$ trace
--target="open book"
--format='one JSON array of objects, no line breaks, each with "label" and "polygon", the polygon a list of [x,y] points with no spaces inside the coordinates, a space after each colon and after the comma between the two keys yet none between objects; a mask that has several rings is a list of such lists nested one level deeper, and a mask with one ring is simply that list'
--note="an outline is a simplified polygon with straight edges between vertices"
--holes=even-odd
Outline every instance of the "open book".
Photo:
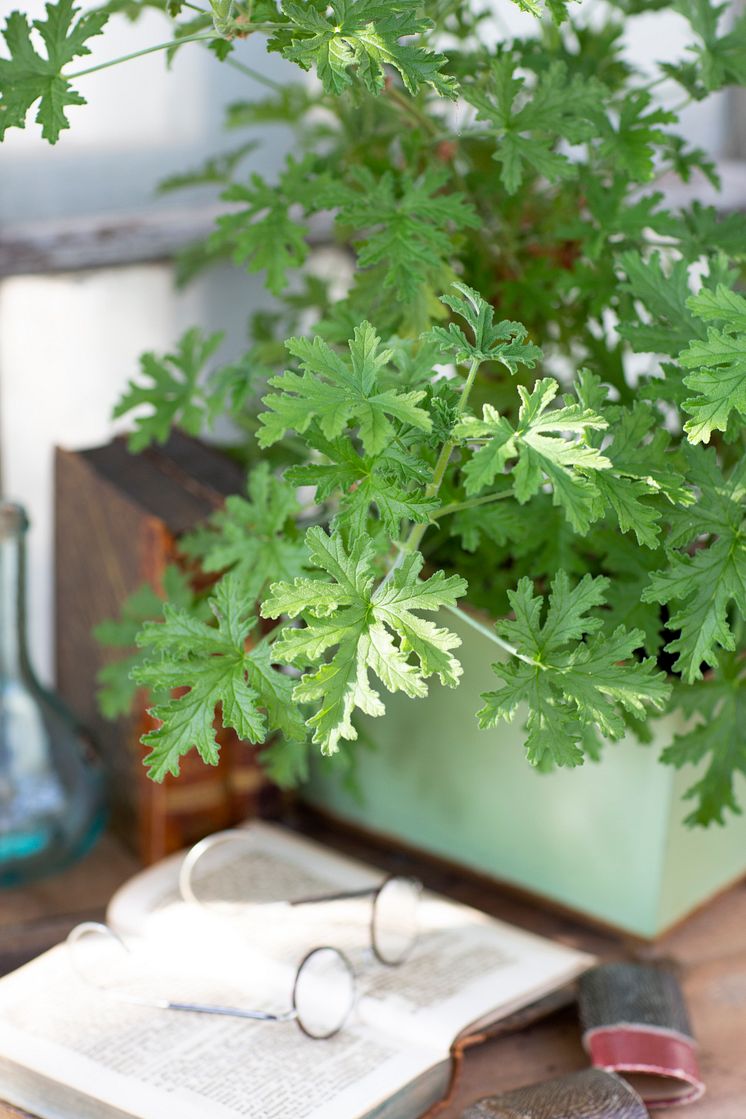
[{"label": "open book", "polygon": [[[205,888],[224,901],[203,906],[184,903],[178,895],[179,855],[138,874],[112,898],[107,921],[148,962],[150,990],[159,997],[281,1011],[289,1007],[296,968],[306,951],[321,944],[344,949],[355,967],[359,997],[344,1030],[329,1040],[309,1040],[293,1021],[267,1022],[173,1012],[122,1002],[85,982],[73,966],[68,945],[60,945],[0,981],[0,1098],[46,1119],[415,1119],[445,1094],[450,1077],[452,1047],[457,1037],[475,1032],[571,982],[593,962],[588,956],[492,919],[475,910],[426,892],[420,907],[420,935],[412,955],[397,967],[385,967],[369,953],[370,901],[363,898],[293,908],[276,900],[376,886],[383,877],[379,871],[341,856],[277,826],[255,822],[247,831],[247,844],[217,848],[205,872]],[[228,903],[247,874],[254,905]]]}]

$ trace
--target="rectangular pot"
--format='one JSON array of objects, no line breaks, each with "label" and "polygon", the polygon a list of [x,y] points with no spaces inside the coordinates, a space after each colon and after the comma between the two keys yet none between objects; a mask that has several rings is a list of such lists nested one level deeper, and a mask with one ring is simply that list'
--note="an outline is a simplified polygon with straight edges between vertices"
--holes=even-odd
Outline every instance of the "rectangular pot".
[{"label": "rectangular pot", "polygon": [[[746,872],[746,815],[729,819],[728,826],[691,829],[682,824],[688,809],[680,797],[698,773],[692,767],[681,773],[657,761],[661,751],[681,724],[675,715],[654,722],[654,743],[643,747],[633,736],[606,746],[600,763],[587,762],[582,768],[539,774],[525,760],[520,712],[514,722],[481,732],[475,718],[481,692],[494,689],[498,682],[490,667],[499,651],[488,638],[449,616],[448,625],[459,633],[464,674],[460,687],[452,690],[431,682],[429,696],[421,701],[385,694],[387,715],[378,719],[361,718],[362,737],[372,740],[373,749],[361,741],[352,745],[360,797],[351,792],[339,767],[316,756],[304,795],[308,802],[349,822],[458,863],[552,901],[595,920],[645,938],[654,938]],[[746,807],[746,780],[738,778],[740,800]]]}]

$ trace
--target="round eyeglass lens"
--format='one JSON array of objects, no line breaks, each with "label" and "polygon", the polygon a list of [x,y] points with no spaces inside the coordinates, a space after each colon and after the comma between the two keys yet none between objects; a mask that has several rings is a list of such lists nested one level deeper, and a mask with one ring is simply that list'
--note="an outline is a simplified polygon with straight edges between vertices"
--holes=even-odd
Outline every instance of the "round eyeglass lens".
[{"label": "round eyeglass lens", "polygon": [[386,964],[393,965],[403,962],[414,948],[419,933],[418,912],[422,887],[420,882],[413,878],[395,876],[386,880],[377,892],[374,903],[371,931],[373,949],[379,960]]},{"label": "round eyeglass lens", "polygon": [[336,949],[329,947],[320,947],[309,953],[302,962],[297,973],[293,994],[293,1004],[300,1028],[309,1036],[316,1039],[330,1038],[340,1031],[344,1025],[353,1007],[355,998],[355,978],[351,965],[344,955]]},{"label": "round eyeglass lens", "polygon": [[68,946],[73,969],[85,982],[102,990],[118,993],[118,989],[132,981],[133,973],[132,962],[127,948],[118,936],[108,926],[94,922],[87,922],[75,927],[68,936]]}]

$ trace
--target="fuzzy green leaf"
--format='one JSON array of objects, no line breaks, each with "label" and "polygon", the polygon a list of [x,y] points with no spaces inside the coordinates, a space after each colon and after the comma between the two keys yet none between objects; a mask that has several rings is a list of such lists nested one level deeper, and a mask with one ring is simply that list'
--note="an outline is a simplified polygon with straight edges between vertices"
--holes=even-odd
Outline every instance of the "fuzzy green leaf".
[{"label": "fuzzy green leaf", "polygon": [[229,575],[219,583],[208,601],[218,624],[210,625],[179,608],[166,604],[163,623],[145,623],[137,642],[157,656],[134,670],[135,682],[159,689],[189,689],[185,694],[156,704],[149,713],[162,724],[141,739],[151,749],[145,760],[151,778],[161,782],[168,773],[178,776],[181,757],[195,747],[206,764],[217,765],[220,747],[215,732],[216,709],[220,704],[222,724],[234,729],[240,738],[256,743],[263,742],[271,730],[280,730],[289,738],[304,738],[303,726],[292,704],[293,681],[274,668],[269,645],[265,639],[247,650],[247,639],[257,620],[247,612],[247,605],[235,576]]},{"label": "fuzzy green leaf", "polygon": [[712,675],[692,687],[677,690],[676,697],[687,715],[700,717],[697,725],[685,733],[676,735],[671,744],[662,753],[661,760],[678,768],[706,763],[705,771],[685,793],[685,799],[696,801],[696,807],[684,820],[689,826],[700,825],[706,827],[714,823],[724,825],[726,811],[738,816],[743,812],[736,797],[735,778],[739,773],[746,778],[746,681],[743,674],[743,661],[735,654],[725,654],[721,672]]},{"label": "fuzzy green leaf", "polygon": [[[692,479],[699,493],[698,501],[691,509],[676,511],[669,546],[687,550],[671,552],[668,566],[653,573],[650,585],[643,593],[643,600],[666,604],[671,612],[666,627],[680,634],[665,647],[678,655],[674,666],[689,683],[702,677],[702,663],[715,667],[718,662],[718,648],[731,651],[736,647],[728,616],[732,603],[742,616],[746,611],[746,535],[744,531],[744,499],[746,495],[746,461],[742,460],[726,479],[722,473],[713,452],[691,451],[689,457]],[[689,546],[695,543],[698,547],[689,555]]]},{"label": "fuzzy green leaf", "polygon": [[[518,386],[521,403],[516,427],[489,404],[484,405],[482,420],[472,416],[464,417],[454,429],[454,437],[471,444],[483,443],[464,466],[466,494],[475,494],[491,484],[509,465],[514,478],[514,493],[520,503],[526,503],[547,482],[551,483],[555,504],[560,505],[576,531],[584,533],[604,509],[593,479],[595,472],[608,469],[611,463],[598,449],[585,443],[585,435],[591,429],[605,429],[608,422],[595,412],[578,404],[569,404],[559,408],[549,408],[560,387],[554,379],[547,378],[538,381],[531,392]],[[561,433],[575,433],[575,438],[567,439]]]},{"label": "fuzzy green leaf", "polygon": [[299,507],[294,488],[273,476],[268,463],[261,463],[249,473],[247,485],[249,501],[237,495],[228,496],[223,509],[216,511],[210,518],[208,523],[180,540],[180,550],[189,557],[197,559],[205,572],[232,571],[247,602],[255,602],[268,582],[279,578],[292,579],[304,570],[305,550],[302,539],[295,534],[294,523]]},{"label": "fuzzy green leaf", "polygon": [[746,85],[746,16],[740,15],[726,34],[718,36],[718,26],[728,5],[715,3],[711,0],[676,0],[674,6],[688,21],[700,41],[694,49],[696,59],[695,66],[697,75],[709,92],[731,84]]},{"label": "fuzzy green leaf", "polygon": [[308,227],[293,216],[293,208],[313,209],[309,202],[309,183],[316,160],[311,155],[299,161],[290,155],[277,183],[269,183],[257,173],[252,174],[248,184],[233,183],[222,195],[224,201],[241,204],[243,209],[218,217],[217,228],[207,245],[214,250],[228,250],[236,263],[247,265],[251,272],[265,270],[269,290],[277,295],[283,294],[286,284],[288,270],[299,268],[306,260],[308,253],[307,235]]},{"label": "fuzzy green leaf", "polygon": [[605,91],[600,83],[577,74],[570,78],[563,63],[557,62],[537,76],[535,86],[529,94],[525,88],[525,78],[514,76],[516,61],[507,55],[493,60],[488,83],[467,86],[464,94],[477,110],[477,119],[490,123],[499,144],[492,157],[502,165],[501,178],[507,193],[515,195],[530,170],[552,182],[574,176],[578,170],[566,157],[554,150],[560,138],[574,144],[590,138],[601,114]]},{"label": "fuzzy green leaf", "polygon": [[363,322],[355,329],[353,337],[348,344],[349,360],[345,359],[318,336],[312,339],[294,338],[285,343],[289,352],[298,359],[303,373],[288,371],[270,380],[270,385],[282,391],[265,396],[262,401],[270,410],[259,415],[262,425],[258,434],[259,445],[266,448],[281,439],[289,429],[304,433],[316,419],[325,438],[334,439],[354,423],[367,454],[378,454],[393,438],[395,431],[392,420],[428,433],[431,427],[430,416],[418,405],[425,397],[424,389],[403,393],[379,387],[381,374],[391,357],[391,351],[380,348],[380,339],[369,322]]},{"label": "fuzzy green leaf", "polygon": [[146,660],[143,651],[136,648],[137,636],[145,622],[157,620],[161,616],[164,598],[173,605],[199,616],[200,610],[187,576],[175,565],[168,565],[163,574],[163,597],[157,593],[150,584],[143,584],[123,602],[118,617],[104,620],[93,629],[93,636],[99,644],[112,650],[127,650],[126,654],[108,662],[97,674],[97,704],[103,716],[110,720],[130,713],[138,686],[130,674]]},{"label": "fuzzy green leaf", "polygon": [[143,405],[149,406],[150,412],[135,415],[134,429],[129,438],[129,448],[133,451],[140,451],[153,442],[165,443],[176,424],[192,436],[200,433],[208,407],[201,380],[209,359],[221,344],[223,336],[220,332],[205,336],[199,328],[192,328],[182,336],[175,351],[160,357],[153,353],[145,353],[140,360],[140,381],[129,381],[127,389],[115,407],[112,415],[117,418]]},{"label": "fuzzy green leaf", "polygon": [[[101,33],[108,19],[108,14],[101,10],[88,12],[75,21],[79,9],[74,7],[73,0],[60,0],[45,6],[46,19],[30,22],[22,12],[14,11],[8,16],[3,34],[9,57],[0,59],[0,141],[9,127],[24,128],[28,111],[38,101],[36,120],[42,127],[42,136],[52,144],[56,143],[61,131],[70,128],[65,109],[87,103],[62,74],[62,68],[74,59],[91,53],[87,41]],[[32,28],[38,32],[43,41],[46,57],[37,52],[31,37]]]},{"label": "fuzzy green leaf", "polygon": [[[314,486],[317,503],[338,497],[340,508],[334,519],[334,526],[350,534],[349,538],[354,539],[369,530],[369,519],[375,510],[387,533],[398,538],[403,520],[425,524],[440,504],[437,500],[424,497],[425,483],[429,475],[426,464],[393,446],[374,456],[359,455],[350,442],[342,438],[330,441],[314,433],[307,438],[311,446],[325,456],[327,461],[292,467],[284,475],[293,485]],[[411,481],[420,478],[420,484],[416,490],[406,489],[404,479]]]},{"label": "fuzzy green leaf", "polygon": [[383,286],[392,289],[397,298],[407,301],[415,299],[426,285],[438,288],[451,272],[451,261],[455,252],[454,233],[465,228],[479,228],[480,220],[473,207],[460,192],[443,190],[451,176],[446,168],[430,168],[418,177],[387,171],[376,177],[368,168],[362,167],[352,171],[349,184],[340,182],[328,186],[323,195],[324,205],[338,207],[337,222],[340,226],[366,231],[353,237],[358,246],[358,265],[362,268],[384,265]]},{"label": "fuzzy green leaf", "polygon": [[626,321],[620,324],[619,332],[637,352],[654,352],[675,355],[701,332],[689,305],[690,289],[687,263],[683,260],[675,261],[668,274],[663,271],[660,254],[654,251],[646,261],[637,252],[622,253],[619,261],[629,279],[621,286],[645,307],[650,322]]},{"label": "fuzzy green leaf", "polygon": [[492,727],[501,719],[512,719],[519,705],[528,704],[526,750],[529,761],[536,766],[551,760],[559,766],[576,766],[583,763],[587,729],[597,727],[604,736],[616,740],[626,733],[625,713],[638,718],[646,716],[648,707],[662,709],[671,691],[664,674],[656,671],[654,660],[635,661],[632,656],[643,640],[642,632],[618,627],[612,634],[601,634],[602,617],[589,612],[603,604],[608,580],[587,575],[572,589],[567,576],[562,570],[554,579],[548,601],[533,594],[533,582],[527,578],[521,579],[515,592],[508,594],[515,618],[496,624],[497,634],[514,646],[522,658],[496,663],[492,668],[505,683],[497,691],[483,694],[485,705],[478,714],[481,727]]},{"label": "fuzzy green leaf", "polygon": [[273,652],[283,662],[299,666],[315,666],[315,671],[305,674],[294,690],[295,701],[314,704],[316,710],[307,723],[324,754],[336,753],[340,739],[357,739],[351,716],[356,708],[371,716],[384,715],[385,707],[368,679],[371,670],[389,692],[401,691],[413,698],[427,694],[426,678],[436,673],[443,684],[455,686],[462,671],[451,651],[461,643],[455,635],[418,615],[417,611],[432,611],[454,603],[467,589],[463,579],[437,572],[425,581],[418,578],[424,561],[418,552],[406,556],[389,579],[375,587],[374,550],[365,538],[358,538],[348,552],[339,533],[328,536],[320,527],[313,527],[305,534],[309,553],[314,564],[332,580],[329,584],[306,579],[274,584],[261,608],[263,617],[302,616],[307,625],[301,629],[286,627]]},{"label": "fuzzy green leaf", "polygon": [[691,372],[684,380],[685,385],[697,395],[682,402],[683,409],[693,417],[684,424],[690,443],[709,442],[713,431],[726,431],[732,412],[746,417],[746,298],[720,284],[715,291],[704,290],[688,300],[689,309],[703,322],[720,322],[721,328],[708,327],[706,339],[695,339],[678,356],[679,363]]},{"label": "fuzzy green leaf", "polygon": [[377,0],[334,0],[327,6],[283,0],[282,9],[288,23],[273,35],[268,44],[269,49],[280,51],[285,57],[309,71],[313,66],[327,93],[339,94],[351,87],[355,78],[374,94],[380,93],[384,86],[386,65],[396,69],[410,94],[426,85],[442,96],[453,99],[458,91],[455,81],[443,72],[446,57],[410,39],[432,26],[429,20],[420,18],[420,0],[395,0],[389,4]]},{"label": "fuzzy green leaf", "polygon": [[442,302],[465,321],[471,329],[473,340],[469,340],[461,327],[452,322],[447,328],[434,326],[427,336],[427,340],[439,346],[443,355],[458,363],[495,361],[501,363],[514,375],[521,364],[533,368],[542,355],[541,350],[526,340],[528,332],[522,324],[505,320],[494,323],[494,308],[475,290],[460,282],[452,285],[459,295],[446,294],[442,296]]},{"label": "fuzzy green leaf", "polygon": [[604,138],[599,149],[600,153],[614,169],[624,171],[633,182],[643,183],[652,179],[655,173],[655,159],[657,148],[666,143],[666,135],[659,126],[677,122],[677,115],[654,105],[652,96],[648,91],[634,90],[627,93],[616,113],[616,127],[609,116],[605,118]]}]

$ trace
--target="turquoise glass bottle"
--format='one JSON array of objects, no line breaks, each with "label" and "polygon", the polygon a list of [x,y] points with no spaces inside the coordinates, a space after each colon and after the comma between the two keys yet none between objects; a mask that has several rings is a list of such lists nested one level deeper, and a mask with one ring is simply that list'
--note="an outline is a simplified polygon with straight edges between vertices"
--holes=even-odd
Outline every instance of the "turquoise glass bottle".
[{"label": "turquoise glass bottle", "polygon": [[26,643],[25,542],[28,522],[22,506],[0,501],[0,886],[14,886],[61,868],[87,850],[101,830],[105,816],[105,793],[103,772],[82,729],[60,699],[39,684],[30,665]]}]

